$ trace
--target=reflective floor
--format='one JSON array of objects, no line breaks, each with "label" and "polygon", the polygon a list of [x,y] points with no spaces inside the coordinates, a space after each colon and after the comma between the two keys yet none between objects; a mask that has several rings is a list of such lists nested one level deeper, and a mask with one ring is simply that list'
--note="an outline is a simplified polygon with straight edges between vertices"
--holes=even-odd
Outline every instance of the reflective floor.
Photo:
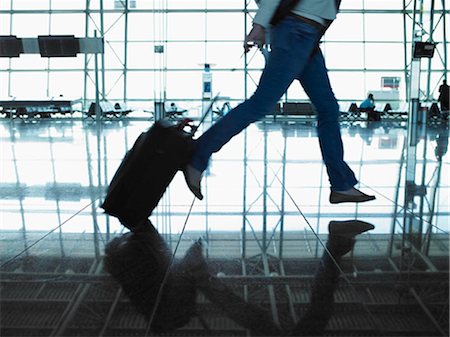
[{"label": "reflective floor", "polygon": [[[407,142],[407,125],[393,122],[347,123],[342,125],[346,161],[356,174],[362,191],[376,196],[376,200],[367,203],[334,205],[329,203],[329,185],[313,123],[277,122],[269,120],[252,125],[215,155],[202,183],[203,201],[196,200],[186,186],[181,171],[177,174],[150,219],[171,251],[179,260],[199,237],[203,237],[203,253],[212,275],[235,291],[245,303],[258,303],[267,310],[267,315],[281,331],[289,331],[304,313],[311,284],[328,238],[329,222],[356,219],[372,223],[376,228],[358,236],[354,248],[342,259],[340,286],[335,294],[336,308],[326,328],[328,335],[378,335],[448,335],[448,276],[450,209],[450,156],[447,152],[449,135],[448,124],[418,125],[416,142]],[[0,122],[0,198],[1,202],[0,251],[2,278],[2,335],[137,335],[160,333],[149,328],[144,316],[138,314],[103,267],[105,245],[128,231],[113,217],[107,216],[100,207],[107,187],[126,152],[140,134],[152,125],[152,121],[124,119],[100,122],[67,120],[5,121]],[[198,293],[196,316],[171,334],[192,335],[261,335],[252,324],[247,325],[232,314],[233,304],[225,305],[205,290]],[[372,320],[370,324],[360,317],[362,311]],[[18,320],[17,315],[25,310],[27,314]],[[387,315],[384,305],[388,305],[391,314]],[[210,286],[212,292],[223,288]]]}]

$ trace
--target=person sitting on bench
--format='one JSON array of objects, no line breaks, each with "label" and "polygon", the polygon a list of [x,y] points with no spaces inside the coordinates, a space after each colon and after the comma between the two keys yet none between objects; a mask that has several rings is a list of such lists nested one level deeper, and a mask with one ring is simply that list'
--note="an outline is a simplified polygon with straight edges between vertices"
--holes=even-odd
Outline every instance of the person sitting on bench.
[{"label": "person sitting on bench", "polygon": [[359,105],[360,111],[373,111],[375,107],[374,99],[373,94],[370,93],[366,99]]}]

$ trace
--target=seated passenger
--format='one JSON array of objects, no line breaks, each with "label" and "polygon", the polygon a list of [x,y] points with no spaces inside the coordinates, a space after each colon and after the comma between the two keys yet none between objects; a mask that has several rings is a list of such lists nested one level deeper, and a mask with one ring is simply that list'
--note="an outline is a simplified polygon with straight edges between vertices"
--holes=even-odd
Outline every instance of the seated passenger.
[{"label": "seated passenger", "polygon": [[359,108],[364,111],[367,111],[374,110],[375,106],[373,94],[369,94],[367,98],[361,103]]}]

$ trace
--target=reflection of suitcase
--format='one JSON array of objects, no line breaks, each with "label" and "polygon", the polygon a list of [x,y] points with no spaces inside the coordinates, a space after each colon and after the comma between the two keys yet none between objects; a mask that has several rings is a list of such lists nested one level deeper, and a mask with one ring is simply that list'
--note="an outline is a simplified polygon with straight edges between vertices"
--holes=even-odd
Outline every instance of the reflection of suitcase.
[{"label": "reflection of suitcase", "polygon": [[[188,163],[193,151],[193,142],[192,138],[195,128],[190,133],[184,130],[186,125],[185,121],[177,123],[167,119],[163,119],[156,122],[148,131],[141,134],[135,142],[132,148],[128,151],[110,183],[104,202],[101,206],[107,214],[117,217],[123,225],[130,229],[134,230],[149,217],[177,172]],[[204,116],[211,110],[216,97],[211,103]]]},{"label": "reflection of suitcase", "polygon": [[182,259],[170,265],[171,257],[171,252],[168,246],[149,220],[144,231],[137,233],[130,232],[115,238],[105,246],[104,268],[119,284],[135,309],[149,319],[153,318],[151,325],[151,330],[157,332],[167,332],[181,327],[188,323],[195,314],[196,290],[192,275],[193,271],[202,271],[203,262],[201,248],[197,243],[193,245]]}]

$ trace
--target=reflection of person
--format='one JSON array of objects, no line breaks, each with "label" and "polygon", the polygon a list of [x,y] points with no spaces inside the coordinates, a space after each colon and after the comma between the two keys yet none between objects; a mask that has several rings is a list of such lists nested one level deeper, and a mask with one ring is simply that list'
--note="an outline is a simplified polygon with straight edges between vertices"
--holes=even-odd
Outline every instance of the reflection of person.
[{"label": "reflection of person", "polygon": [[[316,271],[313,282],[311,293],[311,299],[305,313],[294,327],[278,326],[273,322],[269,312],[255,304],[246,302],[222,281],[207,271],[205,263],[198,264],[205,267],[193,270],[192,276],[198,289],[213,303],[219,307],[226,315],[242,326],[250,330],[251,334],[257,336],[281,336],[284,329],[291,336],[321,336],[333,312],[334,294],[337,288],[340,274],[340,261],[342,256],[351,251],[355,243],[355,236],[364,232],[374,229],[373,225],[366,222],[355,220],[349,221],[330,221],[329,226],[329,236],[326,244],[327,250],[323,254]],[[202,261],[202,255],[197,253],[196,261]]]},{"label": "reflection of person", "polygon": [[447,81],[445,80],[444,79],[442,85],[440,85],[439,90],[439,96],[438,100],[440,104],[441,111],[449,111],[449,100],[450,88],[447,84]]},{"label": "reflection of person", "polygon": [[168,111],[173,112],[177,112],[178,110],[178,109],[177,105],[173,102],[171,103],[170,104]]},{"label": "reflection of person", "polygon": [[449,129],[448,124],[443,126],[439,129],[438,135],[437,133],[436,138],[436,140],[435,155],[438,160],[438,161],[442,161],[443,156],[447,153],[448,149],[449,137]]},{"label": "reflection of person", "polygon": [[373,225],[366,222],[355,220],[348,221],[331,221],[329,224],[329,234],[326,246],[329,252],[324,251],[315,275],[311,293],[311,301],[306,312],[295,327],[291,331],[290,336],[322,336],[326,326],[333,313],[334,293],[337,287],[340,273],[340,267],[339,263],[342,257],[353,249],[355,242],[355,236],[364,232],[374,229]]},{"label": "reflection of person", "polygon": [[[252,97],[242,103],[228,113],[196,140],[196,148],[190,163],[184,170],[186,181],[190,189],[199,200],[203,198],[200,188],[201,179],[212,154],[220,150],[227,142],[250,124],[273,112],[273,108],[294,80],[299,80],[316,109],[318,122],[317,131],[324,162],[326,166],[331,186],[330,203],[349,202],[362,202],[375,199],[354,188],[357,183],[356,177],[343,158],[343,147],[339,124],[339,107],[331,87],[322,53],[318,47],[318,42],[321,37],[327,23],[335,18],[337,12],[335,0],[302,0],[289,15],[271,28],[271,50],[257,88]],[[259,9],[253,21],[253,27],[244,40],[244,51],[248,52],[254,45],[261,46],[265,43],[266,30],[270,25],[270,21],[280,1],[276,0],[261,0]]]},{"label": "reflection of person", "polygon": [[366,99],[360,104],[360,109],[371,110],[372,110],[375,108],[374,97],[372,93],[370,93]]}]

